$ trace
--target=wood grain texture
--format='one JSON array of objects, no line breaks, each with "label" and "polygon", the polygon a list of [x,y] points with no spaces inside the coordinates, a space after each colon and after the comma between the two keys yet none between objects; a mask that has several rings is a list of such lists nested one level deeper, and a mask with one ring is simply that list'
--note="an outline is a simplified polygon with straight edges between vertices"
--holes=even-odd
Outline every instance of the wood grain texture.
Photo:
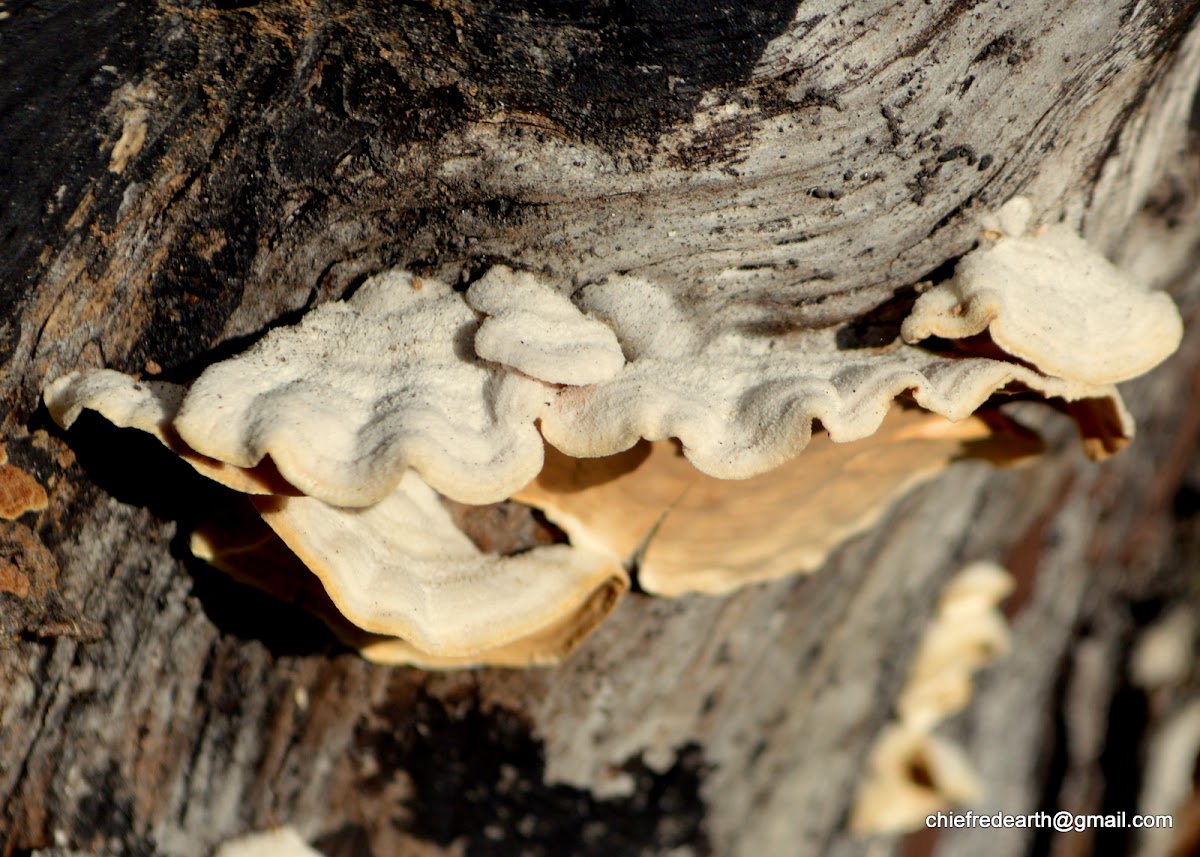
[{"label": "wood grain texture", "polygon": [[[1048,218],[1063,217],[1148,280],[1171,287],[1191,320],[1200,304],[1200,278],[1186,276],[1199,237],[1193,106],[1200,69],[1195,2],[1080,0],[1045,9],[968,0],[768,3],[434,2],[43,2],[15,4],[0,25],[0,163],[9,163],[0,233],[0,396],[8,457],[48,489],[50,508],[23,516],[10,534],[38,556],[42,602],[0,603],[0,855],[204,855],[233,835],[290,822],[328,855],[1084,854],[1097,843],[1045,834],[968,833],[872,841],[850,837],[845,823],[872,739],[884,723],[941,586],[966,560],[998,558],[1017,575],[1014,653],[984,674],[973,708],[948,726],[980,766],[995,811],[1133,806],[1137,750],[1197,686],[1191,676],[1139,721],[1126,655],[1146,624],[1171,604],[1189,609],[1195,554],[1195,395],[1200,342],[1192,331],[1176,358],[1127,390],[1141,433],[1131,448],[1102,466],[1086,463],[1064,424],[1046,419],[1054,449],[1033,468],[1001,472],[964,463],[905,499],[878,528],[840,549],[820,573],[715,598],[630,599],[563,669],[438,675],[372,666],[345,651],[309,616],[240,587],[187,558],[186,532],[236,501],[158,448],[85,417],[67,434],[54,429],[37,401],[43,382],[70,369],[99,365],[180,379],[389,265],[465,282],[499,261],[582,282],[629,270],[728,306],[731,320],[848,325],[971,246],[980,212],[1020,191]],[[1133,854],[1132,834],[1102,852]]]}]

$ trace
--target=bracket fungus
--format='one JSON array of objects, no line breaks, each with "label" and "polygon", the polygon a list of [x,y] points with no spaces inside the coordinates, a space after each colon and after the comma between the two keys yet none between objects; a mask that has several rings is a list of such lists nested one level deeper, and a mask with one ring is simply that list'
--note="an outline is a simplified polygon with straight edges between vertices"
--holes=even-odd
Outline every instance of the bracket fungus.
[{"label": "bracket fungus", "polygon": [[1000,210],[984,234],[982,246],[963,257],[950,280],[921,294],[901,330],[906,342],[917,342],[935,336],[957,341],[986,333],[999,348],[1047,375],[1087,385],[1113,384],[1148,372],[1177,349],[1183,334],[1182,320],[1173,301],[1167,294],[1146,289],[1090,247],[1081,237],[1062,223],[1029,230],[1029,202],[1017,197]]},{"label": "bracket fungus", "polygon": [[494,650],[565,625],[587,631],[627,586],[625,572],[609,556],[580,547],[561,545],[542,546],[507,558],[484,555],[455,524],[436,493],[410,471],[388,497],[366,509],[340,509],[308,497],[260,497],[253,500],[263,519],[322,582],[341,614],[366,632],[402,638],[420,650],[440,656],[464,657]]},{"label": "bracket fungus", "polygon": [[[1179,320],[1170,298],[1137,287],[1063,226],[1027,233],[1029,203],[1020,200],[1001,210],[951,280],[922,293],[894,341],[873,347],[844,347],[834,326],[772,332],[770,309],[685,299],[665,284],[619,274],[571,291],[541,276],[496,266],[464,292],[399,270],[378,274],[347,299],[316,307],[296,326],[274,330],[246,352],[206,369],[188,388],[161,382],[140,383],[110,370],[73,373],[48,384],[44,397],[53,418],[66,427],[87,407],[116,423],[150,432],[204,475],[248,495],[276,537],[227,542],[211,531],[195,542],[197,554],[280,592],[279,578],[252,567],[288,553],[316,575],[329,600],[315,610],[370,657],[429,666],[550,663],[560,659],[611,610],[634,572],[642,589],[659,594],[716,592],[818,566],[831,549],[878,518],[896,497],[961,456],[1011,461],[1037,451],[1037,440],[994,412],[974,414],[997,395],[1020,394],[1049,398],[1075,417],[1090,453],[1101,457],[1125,444],[1134,428],[1113,382],[1146,370],[1178,342]],[[443,510],[440,498],[481,505],[510,499],[540,508],[571,540],[505,558],[480,551]],[[955,340],[960,347],[925,347],[928,337]],[[1095,277],[1095,296],[1078,277],[1080,270]]]},{"label": "bracket fungus", "polygon": [[[280,596],[312,605],[342,639],[376,660],[435,668],[467,666],[482,662],[513,667],[558,662],[608,614],[628,585],[627,573],[609,557],[567,545],[544,546],[512,557],[492,557],[480,552],[463,532],[457,529],[434,491],[411,469],[381,501],[366,507],[339,507],[301,493],[280,476],[267,458],[246,469],[220,462],[192,450],[174,431],[185,389],[166,382],[139,382],[118,372],[100,370],[64,376],[47,387],[44,398],[56,422],[69,427],[84,409],[95,410],[115,425],[149,431],[206,477],[247,495],[274,533],[217,533],[203,529],[192,537],[193,553],[239,578]],[[297,565],[317,576],[335,611],[308,590]]]},{"label": "bracket fungus", "polygon": [[542,443],[534,424],[545,396],[543,386],[515,373],[503,372],[472,353],[478,318],[458,294],[442,282],[389,271],[368,281],[348,300],[328,303],[309,312],[298,326],[276,329],[246,353],[209,367],[190,387],[172,425],[189,447],[206,456],[243,468],[253,468],[268,455],[284,478],[305,494],[338,506],[368,506],[387,497],[410,467],[439,492],[466,504],[501,501],[534,477],[541,467]]}]

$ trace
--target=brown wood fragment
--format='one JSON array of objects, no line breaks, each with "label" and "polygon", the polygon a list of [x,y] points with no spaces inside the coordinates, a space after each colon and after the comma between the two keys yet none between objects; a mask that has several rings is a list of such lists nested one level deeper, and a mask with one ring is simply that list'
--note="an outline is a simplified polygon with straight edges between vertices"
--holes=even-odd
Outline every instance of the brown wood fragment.
[{"label": "brown wood fragment", "polygon": [[57,590],[58,566],[53,556],[28,527],[16,522],[0,521],[0,640],[21,637],[72,637],[78,639],[98,639],[103,632],[98,624],[81,616],[64,601]]},{"label": "brown wood fragment", "polygon": [[0,469],[0,518],[13,520],[30,511],[40,511],[47,508],[48,498],[45,489],[30,475],[12,464],[1,464]]}]

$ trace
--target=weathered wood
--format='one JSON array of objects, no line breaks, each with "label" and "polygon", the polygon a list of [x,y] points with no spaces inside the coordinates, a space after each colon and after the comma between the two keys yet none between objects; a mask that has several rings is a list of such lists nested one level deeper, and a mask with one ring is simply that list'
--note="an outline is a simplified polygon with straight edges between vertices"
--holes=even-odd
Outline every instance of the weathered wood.
[{"label": "weathered wood", "polygon": [[229,836],[288,822],[328,854],[864,854],[1085,853],[1090,840],[1042,833],[980,831],[874,842],[850,836],[845,824],[873,737],[884,723],[941,586],[968,559],[995,557],[1017,574],[1014,653],[984,675],[972,710],[952,723],[989,784],[985,810],[1131,808],[1138,791],[1117,777],[1163,718],[1187,702],[1186,681],[1141,724],[1129,718],[1128,647],[1146,623],[1188,591],[1196,521],[1173,501],[1194,480],[1200,338],[1127,392],[1141,432],[1131,449],[1101,466],[1084,462],[1063,425],[1047,420],[1053,450],[1031,468],[1001,472],[965,463],[904,500],[879,527],[840,550],[818,574],[716,598],[630,599],[564,668],[437,675],[372,666],[343,650],[313,618],[240,587],[186,557],[186,531],[236,502],[157,448],[86,418],[64,435],[37,405],[44,382],[69,369],[99,365],[181,379],[305,307],[343,294],[370,273],[395,264],[462,283],[499,261],[581,282],[630,270],[729,306],[730,317],[794,326],[852,321],[969,248],[980,212],[1020,191],[1075,224],[1128,267],[1175,290],[1190,318],[1200,305],[1200,278],[1186,276],[1196,243],[1197,153],[1188,124],[1200,68],[1195,2],[1069,2],[1047,9],[978,2],[645,3],[460,2],[58,3],[13,5],[0,22],[0,162],[8,165],[0,227],[0,391],[8,456],[48,487],[50,507],[7,526],[0,549],[31,585],[0,593],[0,623],[13,637],[0,654],[0,853],[202,855]]}]

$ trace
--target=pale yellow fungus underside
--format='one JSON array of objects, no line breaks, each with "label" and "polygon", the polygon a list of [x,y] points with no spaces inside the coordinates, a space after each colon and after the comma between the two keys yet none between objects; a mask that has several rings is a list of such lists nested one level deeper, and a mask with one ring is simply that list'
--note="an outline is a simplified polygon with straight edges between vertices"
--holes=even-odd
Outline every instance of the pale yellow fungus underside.
[{"label": "pale yellow fungus underside", "polygon": [[628,565],[636,562],[641,587],[658,595],[676,595],[694,591],[712,593],[819,567],[834,548],[873,524],[895,500],[917,484],[934,476],[955,459],[970,457],[1010,460],[1036,454],[1042,446],[1031,434],[993,415],[990,423],[977,416],[956,423],[914,408],[894,408],[875,435],[857,443],[838,444],[822,433],[814,437],[803,455],[765,474],[743,480],[719,480],[695,470],[673,442],[641,443],[624,453],[599,459],[572,459],[548,447],[543,472],[514,498],[540,509],[571,538],[572,544],[610,553]]},{"label": "pale yellow fungus underside", "polygon": [[355,625],[337,609],[320,580],[262,520],[256,517],[251,521],[239,521],[235,527],[222,520],[222,526],[202,525],[190,536],[191,553],[243,583],[256,587],[285,602],[298,605],[324,622],[341,642],[359,651],[364,658],[377,663],[441,670],[470,668],[483,665],[515,668],[552,666],[561,662],[608,616],[625,590],[625,577],[613,577],[580,603],[575,611],[527,636],[474,655],[457,656],[432,654],[401,638],[367,632]]},{"label": "pale yellow fungus underside", "polygon": [[565,544],[538,547],[513,556],[484,555],[454,523],[435,492],[410,471],[388,498],[366,509],[339,509],[308,497],[252,497],[262,517],[321,580],[340,612],[363,631],[402,638],[430,655],[457,657],[475,656],[530,636],[577,614],[599,590],[623,592],[627,585],[625,573],[608,555]]}]

